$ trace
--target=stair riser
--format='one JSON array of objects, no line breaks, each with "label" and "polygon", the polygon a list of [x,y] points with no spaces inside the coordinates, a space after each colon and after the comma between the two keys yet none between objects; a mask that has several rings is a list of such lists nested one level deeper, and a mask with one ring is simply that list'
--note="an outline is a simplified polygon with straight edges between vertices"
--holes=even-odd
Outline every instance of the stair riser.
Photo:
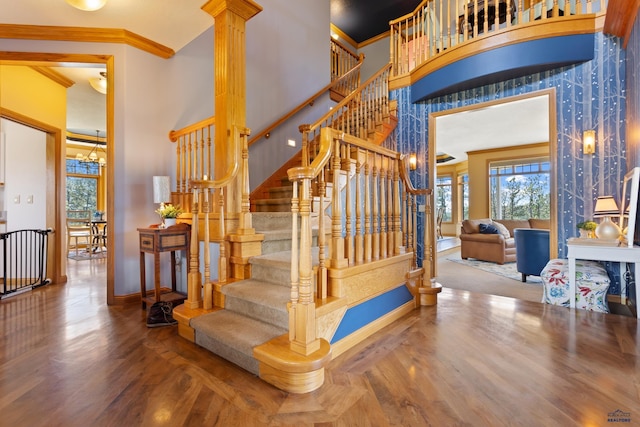
[{"label": "stair riser", "polygon": [[271,214],[264,212],[254,213],[252,216],[252,225],[257,231],[264,230],[291,229],[292,219],[292,215],[290,212],[290,204],[287,213],[277,213]]},{"label": "stair riser", "polygon": [[225,309],[241,314],[284,329],[288,328],[288,314],[286,310],[286,301],[282,307],[271,307],[246,300],[227,295],[225,299]]},{"label": "stair riser", "polygon": [[250,354],[246,354],[238,349],[232,347],[218,340],[214,337],[199,333],[196,332],[196,344],[229,361],[254,374],[259,375],[259,362],[253,358],[252,350]]},{"label": "stair riser", "polygon": [[289,287],[291,282],[291,277],[290,268],[284,269],[279,268],[269,265],[252,265],[251,269],[252,275],[252,279],[263,281],[277,285]]}]

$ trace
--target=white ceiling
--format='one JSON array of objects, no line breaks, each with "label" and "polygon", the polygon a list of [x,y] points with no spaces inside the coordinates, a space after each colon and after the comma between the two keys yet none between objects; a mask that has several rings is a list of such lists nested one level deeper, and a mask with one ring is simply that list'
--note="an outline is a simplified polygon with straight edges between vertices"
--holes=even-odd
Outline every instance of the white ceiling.
[{"label": "white ceiling", "polygon": [[102,9],[92,12],[81,11],[69,5],[63,0],[0,0],[0,24],[18,24],[125,29],[168,47],[177,52],[200,34],[213,25],[213,17],[200,9],[207,0],[109,0]]},{"label": "white ceiling", "polygon": [[465,111],[457,113],[440,116],[436,118],[436,149],[438,154],[446,153],[456,158],[452,161],[440,164],[454,164],[467,159],[467,152],[473,151],[544,142],[549,142],[549,105],[548,96],[544,95]]}]

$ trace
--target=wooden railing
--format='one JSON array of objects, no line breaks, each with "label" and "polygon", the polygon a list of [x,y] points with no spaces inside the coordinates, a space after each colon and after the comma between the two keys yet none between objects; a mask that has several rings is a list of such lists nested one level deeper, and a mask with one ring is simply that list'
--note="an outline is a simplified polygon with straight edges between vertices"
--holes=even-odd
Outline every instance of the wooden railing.
[{"label": "wooden railing", "polygon": [[331,56],[331,81],[337,80],[353,69],[360,60],[361,57],[353,53],[338,41],[330,38]]},{"label": "wooden railing", "polygon": [[[212,144],[215,118],[211,118],[170,133],[170,139],[177,144],[176,191],[172,192],[172,202],[180,203],[184,210],[191,215],[191,235],[186,307],[211,309],[213,305],[213,295],[212,286],[210,242],[219,243],[218,272],[217,283],[224,284],[228,279],[227,269],[228,259],[225,238],[228,232],[225,223],[227,212],[225,191],[241,171],[241,207],[239,229],[251,229],[249,193],[248,142],[249,130],[233,127],[230,137],[229,146],[232,159],[224,176],[216,180],[212,179],[214,155]],[[199,249],[201,241],[206,242],[203,246],[203,267],[199,262]],[[216,230],[210,230],[210,224],[215,224]],[[241,161],[237,156],[241,152]]]},{"label": "wooden railing", "polygon": [[[607,0],[469,0],[462,7],[458,1],[442,0],[424,0],[413,12],[390,22],[390,56],[393,67],[393,77],[404,75],[446,50],[490,34],[509,30],[513,28],[547,20],[565,19],[570,15],[578,15],[594,13],[605,13]],[[497,12],[495,6],[498,2]]]},{"label": "wooden railing", "polygon": [[176,180],[175,191],[172,191],[172,203],[181,206],[185,212],[190,212],[192,191],[190,184],[190,179],[205,179],[213,176],[213,142],[215,117],[211,117],[179,130],[172,130],[169,134],[170,140],[176,143]]},{"label": "wooden railing", "polygon": [[[289,169],[288,175],[293,184],[292,213],[293,218],[292,229],[290,336],[291,349],[306,355],[316,347],[314,308],[316,300],[323,300],[331,296],[327,290],[328,269],[338,269],[361,265],[414,251],[417,246],[417,220],[418,210],[417,197],[429,194],[425,191],[417,191],[407,182],[406,165],[400,154],[327,126],[321,128],[318,140],[318,151],[311,164]],[[311,207],[313,201],[312,188],[317,188],[316,194],[322,207],[328,182],[331,182],[330,242],[325,242],[324,236],[328,234],[323,214],[318,215],[318,240],[319,252],[315,290],[313,284]],[[418,269],[414,255],[412,269]],[[329,255],[325,254],[325,247],[329,247]],[[427,240],[424,246],[431,246]]]},{"label": "wooden railing", "polygon": [[388,64],[366,81],[361,87],[354,91],[312,125],[302,125],[300,128],[302,132],[302,146],[303,166],[308,166],[310,161],[318,152],[319,148],[318,144],[321,129],[329,127],[366,140],[372,132],[376,131],[376,126],[389,116],[389,88],[388,83],[391,64]]}]

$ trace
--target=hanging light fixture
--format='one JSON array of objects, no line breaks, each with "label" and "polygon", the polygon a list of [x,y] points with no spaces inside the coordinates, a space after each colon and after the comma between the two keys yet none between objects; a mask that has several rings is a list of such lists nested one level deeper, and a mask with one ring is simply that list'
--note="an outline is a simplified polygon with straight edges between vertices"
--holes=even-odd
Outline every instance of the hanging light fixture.
[{"label": "hanging light fixture", "polygon": [[96,130],[96,143],[88,155],[84,155],[81,153],[77,153],[76,160],[85,163],[94,163],[101,167],[106,167],[106,158],[98,156],[98,150],[105,151],[100,147],[99,138],[99,130]]},{"label": "hanging light fixture", "polygon": [[91,86],[91,87],[97,91],[102,94],[106,94],[107,92],[107,85],[106,72],[100,72],[100,77],[89,78],[89,82]]},{"label": "hanging light fixture", "polygon": [[106,4],[107,0],[65,0],[68,4],[78,9],[85,11],[95,11],[100,9]]}]

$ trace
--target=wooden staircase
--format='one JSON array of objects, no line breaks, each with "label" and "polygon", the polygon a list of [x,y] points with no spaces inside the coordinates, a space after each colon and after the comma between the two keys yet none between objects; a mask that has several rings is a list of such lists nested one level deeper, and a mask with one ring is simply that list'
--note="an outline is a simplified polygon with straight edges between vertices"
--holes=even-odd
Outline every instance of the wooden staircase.
[{"label": "wooden staircase", "polygon": [[[290,212],[293,184],[288,180],[287,171],[291,168],[302,164],[302,151],[300,151],[283,165],[251,193],[251,212]],[[397,109],[397,101],[389,101],[389,114],[381,115],[379,119],[370,123],[368,127],[360,127],[359,137],[375,145],[379,146],[383,144],[395,129],[398,121],[396,113]]]}]

